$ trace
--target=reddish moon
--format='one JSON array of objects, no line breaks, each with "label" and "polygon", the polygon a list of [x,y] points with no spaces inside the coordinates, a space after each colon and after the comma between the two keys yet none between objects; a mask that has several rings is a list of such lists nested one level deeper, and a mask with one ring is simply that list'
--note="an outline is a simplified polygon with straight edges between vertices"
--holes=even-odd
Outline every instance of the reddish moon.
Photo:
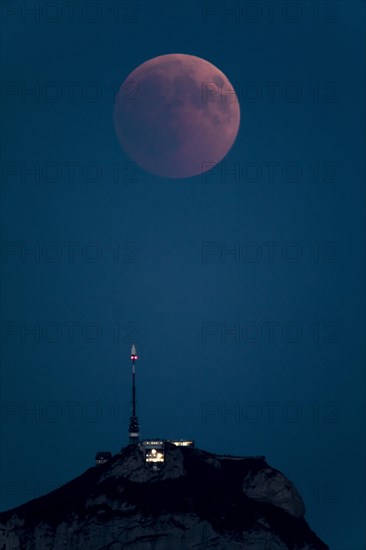
[{"label": "reddish moon", "polygon": [[209,62],[196,56],[181,54],[167,54],[148,60],[133,70],[123,83],[116,97],[114,109],[114,123],[117,136],[122,147],[131,159],[143,169],[156,175],[171,178],[185,178],[197,175],[210,169],[223,159],[234,143],[240,125],[240,111],[238,99],[233,88],[228,79],[219,69]]}]

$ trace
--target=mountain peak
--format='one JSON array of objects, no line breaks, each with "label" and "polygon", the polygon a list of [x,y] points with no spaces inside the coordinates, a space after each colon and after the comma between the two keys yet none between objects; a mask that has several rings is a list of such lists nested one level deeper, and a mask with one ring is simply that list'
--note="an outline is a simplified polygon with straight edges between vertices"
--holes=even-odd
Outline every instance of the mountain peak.
[{"label": "mountain peak", "polygon": [[304,518],[305,508],[301,497],[292,483],[279,471],[268,465],[264,457],[241,457],[215,454],[192,447],[181,447],[165,441],[158,459],[148,460],[148,456],[157,456],[157,449],[152,449],[153,455],[149,454],[143,444],[127,446],[102,465],[94,466],[73,480],[50,493],[0,515],[0,548],[8,550],[46,550],[63,549],[116,550],[128,548],[142,550],[199,549],[304,550],[327,550],[328,546],[321,541],[310,528]]}]

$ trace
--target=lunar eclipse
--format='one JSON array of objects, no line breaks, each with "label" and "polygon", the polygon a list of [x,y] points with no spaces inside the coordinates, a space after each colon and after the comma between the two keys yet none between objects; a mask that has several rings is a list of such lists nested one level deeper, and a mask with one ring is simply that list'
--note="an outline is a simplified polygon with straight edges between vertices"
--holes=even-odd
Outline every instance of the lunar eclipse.
[{"label": "lunar eclipse", "polygon": [[167,54],[148,60],[132,71],[122,84],[116,97],[114,108],[114,126],[120,144],[129,157],[142,168],[150,173],[168,178],[185,178],[197,175],[210,169],[224,158],[234,143],[238,132],[240,121],[240,111],[238,99],[232,86],[228,79],[219,69],[209,62],[196,56],[184,54]]}]

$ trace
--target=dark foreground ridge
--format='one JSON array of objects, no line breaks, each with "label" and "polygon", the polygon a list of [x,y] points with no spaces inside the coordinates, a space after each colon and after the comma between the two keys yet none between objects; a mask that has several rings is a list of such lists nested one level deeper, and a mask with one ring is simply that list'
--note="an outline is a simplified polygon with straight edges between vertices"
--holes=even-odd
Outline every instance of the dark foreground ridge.
[{"label": "dark foreground ridge", "polygon": [[193,448],[178,447],[167,443],[164,467],[156,471],[147,467],[141,447],[134,445],[128,446],[106,463],[89,469],[78,477],[50,493],[18,507],[0,514],[0,550],[7,550],[156,550],[195,549],[236,550],[330,550],[310,528],[304,518],[305,511],[303,501],[294,486],[282,473],[268,465],[263,457],[237,457],[217,455]]}]

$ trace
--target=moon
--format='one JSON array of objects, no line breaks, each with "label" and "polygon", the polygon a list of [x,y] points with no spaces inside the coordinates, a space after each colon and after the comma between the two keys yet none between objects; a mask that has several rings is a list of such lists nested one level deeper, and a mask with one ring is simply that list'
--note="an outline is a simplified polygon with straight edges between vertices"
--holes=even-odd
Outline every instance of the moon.
[{"label": "moon", "polygon": [[240,109],[238,99],[233,88],[228,79],[219,69],[209,62],[196,56],[184,54],[167,54],[150,59],[134,69],[122,84],[115,100],[113,119],[116,133],[121,146],[132,160],[143,169],[155,175],[170,178],[186,178],[200,174],[210,169],[223,159],[232,146],[236,138],[240,123]]}]

